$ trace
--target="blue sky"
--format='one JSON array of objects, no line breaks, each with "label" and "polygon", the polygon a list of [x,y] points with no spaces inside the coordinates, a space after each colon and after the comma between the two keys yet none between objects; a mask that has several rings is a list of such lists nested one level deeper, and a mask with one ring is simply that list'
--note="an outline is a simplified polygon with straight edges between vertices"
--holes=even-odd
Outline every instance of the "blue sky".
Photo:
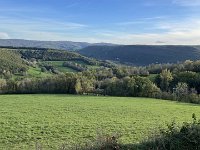
[{"label": "blue sky", "polygon": [[0,0],[0,38],[5,39],[20,39],[43,40],[82,41],[95,43],[98,42],[105,42],[123,44],[200,44],[200,0],[28,0]]}]

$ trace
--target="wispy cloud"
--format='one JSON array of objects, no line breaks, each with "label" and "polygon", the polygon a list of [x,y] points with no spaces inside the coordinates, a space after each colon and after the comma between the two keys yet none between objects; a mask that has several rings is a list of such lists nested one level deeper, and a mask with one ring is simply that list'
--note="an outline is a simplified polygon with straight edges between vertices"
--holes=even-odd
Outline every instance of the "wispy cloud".
[{"label": "wispy cloud", "polygon": [[104,42],[118,43],[125,44],[147,44],[160,45],[162,44],[167,45],[165,44],[174,45],[180,44],[178,45],[193,45],[200,44],[200,28],[198,31],[194,30],[186,32],[171,32],[159,34],[141,33],[143,34],[127,34],[125,33],[120,35],[116,35],[111,38],[104,39]]},{"label": "wispy cloud", "polygon": [[18,18],[18,19],[10,17],[2,17],[4,16],[0,17],[1,21],[0,28],[0,38],[14,38],[18,39],[22,38],[25,39],[44,40],[71,40],[69,39],[73,37],[73,32],[76,36],[76,32],[79,33],[83,30],[87,29],[88,27],[87,25],[73,22],[50,20],[52,19],[36,18],[31,18],[33,19],[25,18]]},{"label": "wispy cloud", "polygon": [[4,7],[0,9],[0,12],[3,13],[3,12],[8,13],[30,13],[35,12],[36,13],[41,12],[45,12],[48,10],[45,8],[32,8],[28,7],[30,8],[24,7],[10,8],[8,8]]},{"label": "wispy cloud", "polygon": [[[42,40],[64,40],[81,41],[94,42],[92,43],[99,42],[107,42],[121,44],[158,44],[156,45],[165,44],[189,44],[193,45],[196,44],[200,44],[200,19],[196,18],[189,18],[176,21],[161,19],[158,17],[153,17],[151,18],[146,18],[142,20],[149,20],[153,19],[153,24],[148,28],[152,28],[152,32],[146,33],[147,32],[131,33],[129,29],[127,32],[121,31],[117,29],[105,29],[91,28],[84,24],[54,21],[46,19],[34,19],[31,21],[22,21],[12,20],[8,18],[4,20],[2,24],[0,24],[0,31],[9,31],[0,33],[0,38],[20,38]],[[154,32],[157,30],[162,30],[162,32]]]},{"label": "wispy cloud", "polygon": [[8,39],[9,38],[8,34],[4,32],[0,32],[0,39]]},{"label": "wispy cloud", "polygon": [[9,18],[3,17],[5,18],[1,18],[0,30],[1,29],[14,30],[18,30],[18,32],[21,28],[24,31],[49,31],[54,30],[67,31],[76,29],[80,29],[88,27],[88,26],[83,24],[71,22],[65,22],[52,20],[48,19],[40,18],[32,18],[31,20],[27,19],[21,19]]},{"label": "wispy cloud", "polygon": [[167,18],[169,16],[157,16],[153,17],[149,17],[137,19],[133,21],[123,22],[116,23],[116,25],[123,26],[131,25],[138,24],[142,24],[146,23],[151,22],[162,20]]},{"label": "wispy cloud", "polygon": [[124,22],[116,23],[116,25],[123,26],[133,25],[138,24],[142,24],[147,22],[143,20],[134,20],[136,21],[132,21]]},{"label": "wispy cloud", "polygon": [[170,20],[166,21],[163,21],[155,23],[154,28],[157,29],[161,29],[166,31],[167,32],[185,32],[193,30],[199,29],[200,23],[200,19],[198,18],[185,18],[185,19],[174,21]]},{"label": "wispy cloud", "polygon": [[[155,24],[150,27],[153,31],[148,33],[142,32],[138,33],[118,32],[111,32],[107,35],[108,34],[102,34],[103,32],[100,34],[104,40],[103,42],[108,42],[126,44],[153,44],[157,45],[166,44],[175,44],[186,45],[184,44],[193,45],[200,44],[200,19],[196,18],[189,18],[185,19],[176,21],[165,20],[159,20],[158,22],[154,22],[154,23]],[[158,31],[162,30],[162,32],[156,32],[157,29]]]},{"label": "wispy cloud", "polygon": [[173,0],[173,3],[176,4],[183,6],[200,6],[200,0]]},{"label": "wispy cloud", "polygon": [[[19,16],[0,15],[0,38],[19,38],[39,40],[69,40],[76,41],[99,42],[108,42],[120,44],[185,44],[200,44],[200,17],[180,18],[173,18],[173,16],[164,16],[164,15],[141,18],[134,20],[127,21],[115,23],[111,23],[99,26],[83,24],[84,23],[66,21],[67,19],[44,18],[30,17],[26,15],[24,17],[22,12]],[[173,2],[179,5],[188,5],[189,1],[183,0],[173,0]],[[74,7],[78,5],[78,3],[74,3],[65,7]],[[21,11],[19,10],[11,9],[8,11]],[[200,1],[193,1],[195,2],[200,4]]]},{"label": "wispy cloud", "polygon": [[78,6],[82,3],[78,2],[77,2],[70,4],[65,7],[67,8],[73,8]]}]

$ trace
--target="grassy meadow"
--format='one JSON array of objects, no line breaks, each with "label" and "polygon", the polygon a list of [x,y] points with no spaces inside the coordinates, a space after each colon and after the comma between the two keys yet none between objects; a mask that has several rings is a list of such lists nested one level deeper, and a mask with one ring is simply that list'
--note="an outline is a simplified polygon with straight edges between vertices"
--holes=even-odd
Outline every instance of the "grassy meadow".
[{"label": "grassy meadow", "polygon": [[63,72],[77,72],[77,71],[71,68],[67,67],[63,67],[63,63],[66,61],[44,61],[52,65],[60,71]]},{"label": "grassy meadow", "polygon": [[191,120],[192,113],[196,113],[198,118],[200,115],[200,106],[191,104],[145,98],[112,97],[77,96],[69,95],[0,95],[0,149],[34,149],[37,142],[43,145],[43,149],[58,149],[61,144],[65,143],[68,145],[78,144],[86,142],[95,138],[97,134],[102,133],[110,134],[117,133],[121,135],[120,141],[125,144],[133,143],[137,143],[144,139],[148,136],[161,128],[166,127],[166,124],[174,120],[180,123]]}]

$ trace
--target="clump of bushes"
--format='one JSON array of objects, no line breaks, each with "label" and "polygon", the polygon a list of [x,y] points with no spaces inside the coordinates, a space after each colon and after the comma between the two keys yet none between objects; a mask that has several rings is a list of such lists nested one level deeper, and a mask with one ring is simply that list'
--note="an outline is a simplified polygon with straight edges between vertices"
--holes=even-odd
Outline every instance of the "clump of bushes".
[{"label": "clump of bushes", "polygon": [[87,147],[83,147],[79,150],[196,150],[200,149],[200,120],[198,121],[195,114],[192,115],[193,121],[190,123],[185,123],[180,127],[173,121],[172,123],[167,126],[167,129],[163,129],[157,134],[145,141],[138,144],[123,145],[118,142],[118,137],[113,136],[104,138],[97,139],[92,146]]},{"label": "clump of bushes", "polygon": [[87,143],[84,145],[77,145],[73,147],[70,147],[70,149],[67,145],[63,144],[60,148],[60,150],[70,150],[68,149],[73,150],[121,150],[121,144],[120,146],[118,139],[119,141],[119,136],[117,135],[105,135],[99,134],[101,135],[98,135],[96,139],[92,141]]},{"label": "clump of bushes", "polygon": [[161,130],[160,134],[155,136],[144,142],[135,147],[139,150],[147,150],[145,149],[152,150],[196,150],[200,149],[200,119],[198,122],[194,113],[193,115],[193,122],[191,123],[185,123],[180,127],[177,126],[175,122],[172,122],[168,127],[166,130]]}]

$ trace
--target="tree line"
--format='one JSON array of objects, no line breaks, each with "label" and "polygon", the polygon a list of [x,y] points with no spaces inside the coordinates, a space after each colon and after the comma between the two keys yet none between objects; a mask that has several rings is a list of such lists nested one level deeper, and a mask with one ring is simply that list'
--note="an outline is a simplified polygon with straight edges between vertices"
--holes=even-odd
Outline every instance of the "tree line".
[{"label": "tree line", "polygon": [[[79,55],[79,54],[56,50],[27,50],[23,49],[18,51],[12,50],[9,51],[5,50],[0,51],[5,58],[1,58],[2,61],[0,65],[0,93],[57,93],[80,94],[110,95],[113,96],[129,96],[150,97],[173,100],[196,103],[200,103],[200,61],[192,61],[188,60],[182,63],[170,64],[154,64],[144,67],[128,66],[106,61],[99,61]],[[64,61],[63,66],[74,68],[80,72],[77,73],[67,73],[59,72],[54,66],[43,63],[43,60],[60,60]],[[30,66],[34,67],[38,65],[39,64],[41,68],[41,72],[47,71],[52,72],[52,76],[42,77],[39,78],[26,76],[26,72],[29,67]],[[99,65],[99,68],[88,69],[87,66],[75,63],[77,61],[81,61],[88,65]],[[21,78],[14,78],[11,74],[21,74]],[[74,60],[71,62],[67,60]]]}]

